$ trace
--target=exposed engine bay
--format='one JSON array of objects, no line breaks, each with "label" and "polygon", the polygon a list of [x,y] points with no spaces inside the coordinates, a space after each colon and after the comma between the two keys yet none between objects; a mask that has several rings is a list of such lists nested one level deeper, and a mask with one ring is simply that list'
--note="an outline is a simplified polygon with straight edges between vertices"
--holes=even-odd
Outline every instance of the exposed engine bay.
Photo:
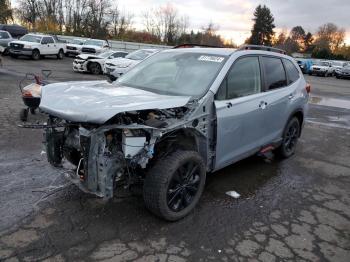
[{"label": "exposed engine bay", "polygon": [[207,129],[206,118],[202,125],[199,120],[188,118],[191,110],[187,107],[156,110],[144,110],[120,113],[115,116],[102,125],[85,123],[74,123],[51,116],[49,118],[48,126],[45,133],[45,143],[48,160],[53,166],[63,168],[65,175],[83,190],[108,199],[112,197],[114,189],[119,186],[128,186],[142,178],[142,170],[146,169],[149,163],[156,156],[155,146],[181,127],[195,127],[205,134]]}]

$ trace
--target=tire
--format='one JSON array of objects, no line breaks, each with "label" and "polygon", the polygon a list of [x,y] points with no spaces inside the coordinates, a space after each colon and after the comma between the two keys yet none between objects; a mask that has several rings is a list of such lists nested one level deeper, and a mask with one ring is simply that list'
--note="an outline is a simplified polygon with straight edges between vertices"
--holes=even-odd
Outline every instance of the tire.
[{"label": "tire", "polygon": [[14,54],[10,54],[11,57],[14,58],[18,58],[18,55]]},{"label": "tire", "polygon": [[62,60],[64,57],[64,53],[62,49],[60,49],[57,55],[57,59]]},{"label": "tire", "polygon": [[298,119],[299,118],[294,117],[289,120],[283,133],[282,140],[282,144],[277,148],[276,152],[281,158],[285,159],[291,157],[295,152],[298,139],[300,135],[301,129],[300,123]]},{"label": "tire", "polygon": [[28,110],[27,108],[25,109],[21,109],[20,114],[20,120],[24,122],[26,122],[28,118]]},{"label": "tire", "polygon": [[33,116],[34,114],[35,116],[36,112],[35,108],[30,108],[30,112]]},{"label": "tire", "polygon": [[40,58],[40,54],[39,50],[36,49],[32,51],[32,56],[31,56],[33,60],[39,60]]},{"label": "tire", "polygon": [[5,48],[5,49],[2,55],[4,56],[8,56],[10,53],[8,48]]},{"label": "tire", "polygon": [[95,75],[98,75],[102,73],[102,70],[100,64],[96,63],[97,62],[93,62],[89,64],[88,67],[89,72]]},{"label": "tire", "polygon": [[[154,214],[168,221],[176,221],[188,215],[195,207],[199,200],[204,188],[206,175],[206,168],[203,160],[197,152],[193,151],[186,151],[178,150],[163,158],[159,159],[146,175],[146,176],[143,188],[143,196],[146,207]],[[192,169],[192,173],[188,171]],[[183,178],[187,176],[187,179]]]},{"label": "tire", "polygon": [[312,72],[309,72],[308,75],[312,76]]},{"label": "tire", "polygon": [[114,81],[118,79],[114,76],[112,75],[111,75],[107,75],[109,79],[109,80],[113,82]]}]

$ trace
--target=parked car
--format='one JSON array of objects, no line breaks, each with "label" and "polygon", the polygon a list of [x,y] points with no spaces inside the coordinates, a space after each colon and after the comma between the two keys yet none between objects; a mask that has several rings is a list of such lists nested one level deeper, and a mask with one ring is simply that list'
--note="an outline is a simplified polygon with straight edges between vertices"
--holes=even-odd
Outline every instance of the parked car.
[{"label": "parked car", "polygon": [[13,38],[18,38],[23,36],[27,34],[28,34],[28,30],[25,27],[14,24],[11,25],[7,24],[0,24],[0,30],[6,31],[10,33],[11,34]]},{"label": "parked car", "polygon": [[0,30],[0,45],[2,48],[0,49],[4,49],[0,52],[1,53],[4,55],[8,55],[9,53],[9,51],[8,46],[9,42],[13,41],[13,39],[10,33],[6,31]]},{"label": "parked car", "polygon": [[332,67],[332,63],[329,61],[320,61],[311,66],[310,72],[309,70],[309,75],[313,75],[314,74],[319,76],[319,75],[327,77],[328,76],[333,76],[335,72],[335,69],[336,68]]},{"label": "parked car", "polygon": [[[174,221],[186,216],[197,204],[204,188],[207,173],[221,169],[251,155],[273,150],[282,157],[287,158],[293,155],[303,126],[310,90],[295,60],[291,57],[280,53],[279,49],[260,47],[260,50],[213,48],[186,48],[165,50],[150,57],[137,65],[112,84],[105,81],[92,81],[57,83],[43,87],[40,107],[49,117],[45,131],[45,142],[48,161],[63,171],[69,179],[85,191],[107,199],[113,197],[114,191],[121,186],[128,186],[134,183],[143,183],[143,196],[146,207],[155,214],[167,220]],[[73,165],[66,165],[67,161]]]},{"label": "parked car", "polygon": [[334,73],[336,77],[338,73],[343,67],[344,67],[348,65],[348,62],[342,61],[332,61],[332,66],[334,69]]},{"label": "parked car", "polygon": [[66,56],[70,56],[71,55],[75,56],[80,54],[82,51],[82,46],[84,45],[85,41],[84,39],[73,39],[72,42],[66,44]]},{"label": "parked car", "polygon": [[337,69],[336,72],[336,76],[338,79],[345,78],[350,78],[350,64],[348,64],[346,65],[340,69]]},{"label": "parked car", "polygon": [[104,62],[112,59],[125,57],[128,53],[123,51],[107,51],[98,55],[86,54],[81,54],[76,57],[73,62],[73,70],[77,72],[88,72],[94,74],[99,74],[103,73],[103,66]]},{"label": "parked car", "polygon": [[9,51],[11,56],[15,58],[19,56],[28,56],[35,60],[39,60],[41,56],[52,55],[57,56],[57,59],[63,59],[66,48],[65,44],[58,41],[56,37],[50,35],[40,34],[28,34],[17,40],[10,42],[9,47]]},{"label": "parked car", "polygon": [[109,50],[111,48],[108,42],[109,41],[103,40],[93,39],[89,39],[85,41],[83,46],[82,47],[82,53],[97,54],[102,53]]},{"label": "parked car", "polygon": [[311,71],[311,67],[313,64],[312,60],[310,59],[303,59],[300,58],[296,59],[296,60],[300,68],[303,73],[303,74],[307,74]]},{"label": "parked car", "polygon": [[119,77],[128,71],[143,60],[156,53],[160,51],[157,49],[140,49],[129,54],[123,58],[118,58],[108,61],[105,62],[104,67],[104,73],[113,81],[114,81]]}]

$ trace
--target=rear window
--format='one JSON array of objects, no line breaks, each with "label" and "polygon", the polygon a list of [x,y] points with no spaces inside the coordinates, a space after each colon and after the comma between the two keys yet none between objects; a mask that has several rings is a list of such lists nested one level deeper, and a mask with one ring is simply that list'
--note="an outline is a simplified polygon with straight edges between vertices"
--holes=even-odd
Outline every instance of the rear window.
[{"label": "rear window", "polygon": [[281,59],[273,57],[262,57],[262,63],[264,68],[265,76],[265,81],[267,90],[277,89],[282,87],[287,86],[287,81],[285,72]]},{"label": "rear window", "polygon": [[299,76],[299,72],[292,62],[290,60],[284,59],[283,59],[285,67],[288,77],[288,84],[290,84],[298,80]]}]

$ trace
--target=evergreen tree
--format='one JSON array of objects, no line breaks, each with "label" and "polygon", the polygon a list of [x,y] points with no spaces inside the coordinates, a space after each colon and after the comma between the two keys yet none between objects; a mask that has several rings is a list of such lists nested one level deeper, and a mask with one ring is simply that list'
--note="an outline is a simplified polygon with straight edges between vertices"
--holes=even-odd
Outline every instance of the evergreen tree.
[{"label": "evergreen tree", "polygon": [[275,28],[274,22],[274,18],[269,8],[264,5],[264,6],[258,5],[254,12],[254,17],[253,19],[254,23],[253,28],[251,31],[252,34],[248,42],[249,44],[262,45],[266,45],[271,46],[274,33],[273,29]]},{"label": "evergreen tree", "polygon": [[6,24],[11,20],[13,20],[13,15],[11,6],[9,0],[0,0],[0,24]]}]

